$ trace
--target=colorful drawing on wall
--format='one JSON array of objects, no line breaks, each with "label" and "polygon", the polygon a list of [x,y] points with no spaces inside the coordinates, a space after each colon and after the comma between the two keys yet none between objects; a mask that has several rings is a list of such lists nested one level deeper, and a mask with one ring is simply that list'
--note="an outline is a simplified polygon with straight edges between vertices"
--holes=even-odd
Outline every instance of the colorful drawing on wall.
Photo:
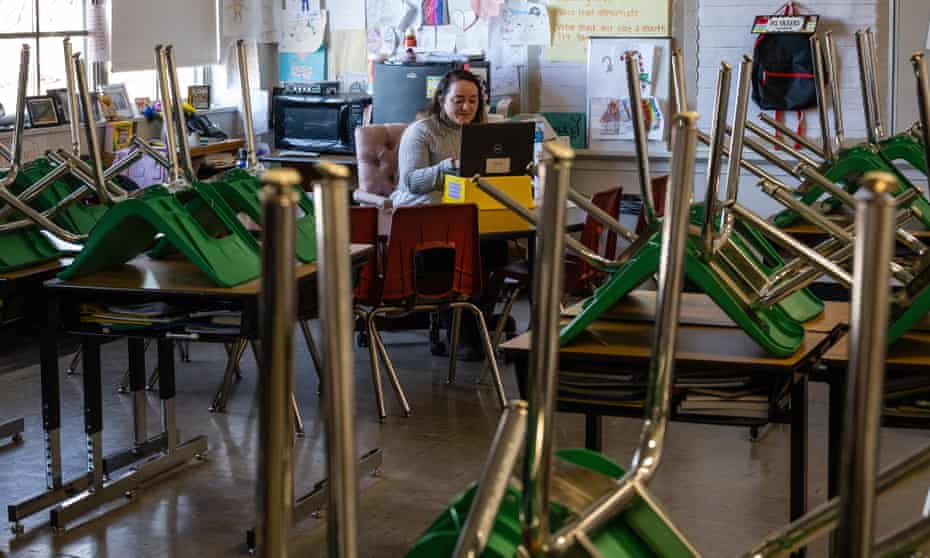
[{"label": "colorful drawing on wall", "polygon": [[[591,138],[601,140],[625,140],[634,139],[632,115],[629,97],[621,99],[608,97],[591,98],[591,111],[592,117]],[[659,106],[658,101],[655,97],[647,97],[642,100],[642,108],[648,140],[662,140],[664,118]]]},{"label": "colorful drawing on wall", "polygon": [[286,82],[305,82],[326,79],[326,67],[327,61],[326,50],[325,46],[312,53],[279,53],[279,80]]},{"label": "colorful drawing on wall", "polygon": [[543,117],[547,119],[557,135],[561,137],[566,136],[570,138],[570,144],[572,148],[578,149],[587,147],[586,134],[586,114],[583,112],[542,112]]},{"label": "colorful drawing on wall", "polygon": [[501,20],[503,24],[501,32],[501,40],[510,45],[533,45],[550,46],[550,26],[548,10],[545,4],[534,2],[527,2],[523,0],[509,0],[501,12]]}]

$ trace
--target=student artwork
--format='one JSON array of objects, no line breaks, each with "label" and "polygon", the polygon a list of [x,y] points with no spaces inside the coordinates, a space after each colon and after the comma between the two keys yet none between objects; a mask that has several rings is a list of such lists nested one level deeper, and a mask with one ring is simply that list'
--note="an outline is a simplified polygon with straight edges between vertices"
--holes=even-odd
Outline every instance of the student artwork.
[{"label": "student artwork", "polygon": [[421,7],[422,20],[422,25],[429,26],[439,26],[451,24],[451,20],[447,0],[423,0]]},{"label": "student artwork", "polygon": [[[227,37],[241,38],[270,39],[265,42],[274,42],[275,38],[269,37],[276,28],[275,16],[276,12],[275,7],[280,8],[280,0],[222,0],[222,25],[223,35]],[[302,0],[293,0],[299,4]]]},{"label": "student artwork", "polygon": [[[629,98],[607,98],[591,98],[591,113],[596,120],[592,122],[591,131],[592,139],[605,140],[625,140],[634,139],[632,112]],[[642,100],[642,108],[648,140],[662,140],[663,116],[658,101],[655,97],[647,97]]]},{"label": "student artwork", "polygon": [[326,73],[326,47],[321,47],[316,51],[308,53],[297,53],[279,52],[279,81],[289,81],[306,82],[325,79]]},{"label": "student artwork", "polygon": [[281,30],[279,41],[279,52],[298,53],[305,53],[314,52],[320,49],[323,43],[327,21],[327,10],[300,12],[290,14]]},{"label": "student artwork", "polygon": [[527,2],[523,0],[509,0],[501,12],[502,27],[501,32],[501,40],[510,45],[529,45],[550,46],[550,25],[548,11],[546,5],[534,2]]},{"label": "student artwork", "polygon": [[[654,49],[649,48],[637,49],[630,52],[633,56],[637,66],[639,75],[641,94],[646,95],[650,94],[653,85],[652,70]],[[627,53],[625,52],[618,56],[619,63],[625,68]],[[608,72],[612,71],[612,68],[605,70]]]}]

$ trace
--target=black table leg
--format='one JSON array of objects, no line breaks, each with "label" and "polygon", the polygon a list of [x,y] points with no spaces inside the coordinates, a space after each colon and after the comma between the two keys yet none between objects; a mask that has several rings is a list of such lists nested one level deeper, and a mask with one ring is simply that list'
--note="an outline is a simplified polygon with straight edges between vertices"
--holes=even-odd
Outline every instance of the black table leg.
[{"label": "black table leg", "polygon": [[138,338],[129,338],[128,343],[129,377],[129,385],[133,400],[134,434],[134,443],[136,448],[140,448],[147,442],[146,419],[146,402],[145,398],[146,378],[145,355],[146,345],[145,340]]},{"label": "black table leg", "polygon": [[603,416],[595,414],[585,414],[585,448],[589,450],[600,452],[602,451],[602,424]]},{"label": "black table leg", "polygon": [[[835,370],[830,370],[828,378],[828,441],[828,500],[838,496],[838,482],[840,463],[840,453],[842,445],[843,425],[845,406],[846,376],[845,371]],[[835,546],[836,530],[830,535],[830,556]]]},{"label": "black table leg", "polygon": [[[807,454],[808,432],[808,379],[806,374],[802,374],[795,378],[792,385],[791,402],[792,416],[791,420],[790,495],[790,520],[795,520],[806,514],[807,504]],[[806,554],[806,549],[801,549],[791,555],[796,558],[803,558]]]},{"label": "black table leg", "polygon": [[169,339],[157,339],[157,353],[159,372],[159,394],[162,406],[162,420],[163,432],[167,438],[167,449],[168,453],[174,452],[178,444],[178,434],[176,425],[175,404],[174,398],[176,394],[174,348],[173,341]]},{"label": "black table leg", "polygon": [[45,432],[46,454],[46,485],[50,490],[62,486],[62,471],[60,438],[61,416],[60,382],[58,356],[59,298],[51,292],[47,292],[41,297],[43,308],[43,320],[40,344],[40,358],[43,428]]}]

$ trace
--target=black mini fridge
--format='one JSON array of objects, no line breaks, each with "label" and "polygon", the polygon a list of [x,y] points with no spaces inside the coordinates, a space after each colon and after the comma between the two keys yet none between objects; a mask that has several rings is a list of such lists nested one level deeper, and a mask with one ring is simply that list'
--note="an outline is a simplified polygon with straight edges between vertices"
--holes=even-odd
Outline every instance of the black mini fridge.
[{"label": "black mini fridge", "polygon": [[455,68],[467,68],[473,71],[484,80],[484,95],[488,97],[490,75],[488,62],[483,60],[471,61],[432,61],[395,63],[389,62],[374,63],[372,123],[408,123],[413,121],[418,111],[428,108],[434,88],[446,73]]}]

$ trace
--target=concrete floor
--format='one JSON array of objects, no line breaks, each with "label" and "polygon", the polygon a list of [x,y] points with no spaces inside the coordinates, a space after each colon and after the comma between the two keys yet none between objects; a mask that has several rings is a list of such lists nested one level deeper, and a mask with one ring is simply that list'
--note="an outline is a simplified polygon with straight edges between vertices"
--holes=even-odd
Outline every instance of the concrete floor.
[{"label": "concrete floor", "polygon": [[[26,533],[20,537],[0,536],[0,556],[67,557],[245,556],[244,529],[253,523],[258,414],[255,396],[255,364],[249,354],[243,360],[244,376],[223,415],[206,411],[222,372],[223,350],[216,345],[193,345],[192,362],[178,364],[178,417],[183,439],[200,433],[209,436],[209,459],[204,463],[195,463],[144,488],[134,501],[121,504],[104,515],[53,537],[45,513],[25,522]],[[405,419],[391,393],[386,393],[389,416],[383,424],[377,421],[366,350],[356,349],[358,453],[378,446],[384,450],[383,475],[362,493],[360,539],[362,557],[399,557],[459,491],[478,477],[499,413],[492,388],[473,386],[480,363],[462,363],[457,386],[444,384],[447,359],[430,356],[424,332],[385,335],[413,408],[413,416]],[[681,530],[706,557],[737,556],[787,520],[788,427],[776,426],[758,443],[749,443],[747,429],[675,423],[671,424],[664,460],[652,487]],[[44,451],[39,410],[39,377],[35,345],[27,340],[0,347],[0,420],[22,416],[27,419],[24,444],[0,446],[0,506],[20,500],[44,489]],[[314,374],[302,343],[298,343],[298,396],[307,426],[307,436],[296,441],[297,494],[302,494],[325,475],[323,435]],[[131,399],[115,392],[127,359],[125,341],[105,345],[105,453],[131,443]],[[65,478],[82,473],[85,453],[81,413],[81,378],[63,377],[63,437]],[[821,385],[811,385],[810,505],[824,501],[826,457],[826,390]],[[919,514],[930,483],[930,475],[922,475],[881,501],[880,532]],[[637,441],[641,422],[629,419],[605,419],[605,452],[626,467]],[[882,463],[887,463],[930,441],[928,432],[885,429],[882,438]],[[310,519],[295,528],[295,556],[324,555],[315,521]],[[558,447],[583,445],[583,420],[579,415],[558,414],[556,427]],[[157,429],[158,398],[149,395],[150,431]],[[504,369],[508,395],[518,395],[511,366]],[[817,544],[809,555],[823,557],[825,545]],[[521,325],[527,322],[525,305],[519,308]],[[70,358],[62,356],[62,370]]]}]

